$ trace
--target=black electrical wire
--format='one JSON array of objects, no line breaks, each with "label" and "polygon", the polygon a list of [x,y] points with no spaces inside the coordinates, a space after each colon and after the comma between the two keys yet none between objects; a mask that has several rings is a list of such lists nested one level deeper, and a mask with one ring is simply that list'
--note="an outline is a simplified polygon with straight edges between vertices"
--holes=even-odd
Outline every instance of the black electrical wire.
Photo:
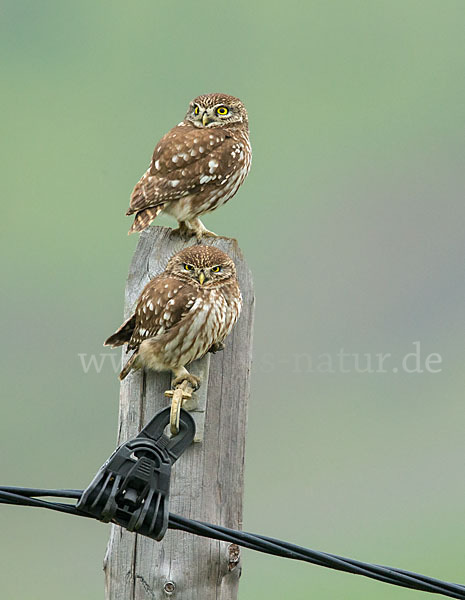
[{"label": "black electrical wire", "polygon": [[414,573],[393,568],[370,564],[300,547],[280,540],[233,530],[219,526],[201,523],[170,514],[170,523],[169,527],[187,530],[195,534],[231,542],[263,552],[287,558],[296,559],[330,568],[364,576],[394,585],[463,599],[465,598],[465,586],[441,581]]},{"label": "black electrical wire", "polygon": [[[465,586],[442,581],[437,579],[395,568],[361,562],[331,554],[312,550],[269,537],[248,533],[189,519],[169,513],[169,528],[201,536],[237,544],[245,548],[281,557],[298,560],[337,570],[360,575],[390,584],[465,600]],[[0,504],[11,504],[44,508],[79,516],[93,518],[79,510],[72,504],[48,501],[40,498],[63,498],[79,500],[83,490],[57,490],[11,487],[0,487]]]}]

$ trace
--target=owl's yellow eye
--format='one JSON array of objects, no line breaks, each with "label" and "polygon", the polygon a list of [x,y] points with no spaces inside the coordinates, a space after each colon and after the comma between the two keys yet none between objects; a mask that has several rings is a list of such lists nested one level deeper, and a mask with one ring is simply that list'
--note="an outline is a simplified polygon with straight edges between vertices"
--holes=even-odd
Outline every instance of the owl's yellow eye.
[{"label": "owl's yellow eye", "polygon": [[228,114],[229,113],[229,109],[228,108],[224,106],[221,106],[216,109],[216,113],[221,116],[224,116]]},{"label": "owl's yellow eye", "polygon": [[221,266],[214,266],[216,267],[212,267],[211,270],[213,273],[217,273],[221,271]]},{"label": "owl's yellow eye", "polygon": [[199,108],[200,107],[196,105],[194,109],[194,115],[198,115],[200,111]]},{"label": "owl's yellow eye", "polygon": [[195,268],[193,266],[186,263],[184,265],[184,269],[187,271],[191,271]]}]

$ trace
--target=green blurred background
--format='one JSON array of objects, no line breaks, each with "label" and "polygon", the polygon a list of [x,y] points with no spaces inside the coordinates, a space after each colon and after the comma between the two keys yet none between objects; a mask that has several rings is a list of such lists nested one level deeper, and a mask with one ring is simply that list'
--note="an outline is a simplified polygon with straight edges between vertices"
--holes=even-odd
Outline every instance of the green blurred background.
[{"label": "green blurred background", "polygon": [[[254,273],[257,301],[252,391],[249,414],[244,528],[319,549],[465,583],[464,328],[464,239],[465,3],[461,0],[371,0],[208,2],[2,0],[0,7],[0,46],[2,62],[1,226],[2,262],[2,396],[0,427],[1,484],[47,487],[84,487],[115,444],[119,385],[110,362],[85,374],[78,355],[103,353],[102,340],[120,323],[125,276],[137,238],[125,236],[131,220],[124,216],[131,189],[146,168],[157,139],[182,118],[190,99],[201,93],[220,90],[241,97],[249,110],[254,159],[251,174],[237,196],[226,206],[205,218],[207,228],[238,238]],[[109,527],[44,511],[4,506],[0,511],[1,600],[103,599],[102,561]],[[245,552],[240,600],[418,598],[427,596],[312,566]],[[336,355],[346,353],[392,353],[388,373],[340,372]],[[439,373],[391,371],[419,340],[423,359],[432,352],[443,358]],[[335,362],[332,374],[308,366],[325,353]]]}]

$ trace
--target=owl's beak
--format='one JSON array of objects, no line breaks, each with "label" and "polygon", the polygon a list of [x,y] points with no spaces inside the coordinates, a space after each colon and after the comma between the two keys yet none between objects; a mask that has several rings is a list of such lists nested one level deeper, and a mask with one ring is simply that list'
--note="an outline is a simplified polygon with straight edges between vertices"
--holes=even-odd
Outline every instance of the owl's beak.
[{"label": "owl's beak", "polygon": [[202,122],[205,127],[210,121],[210,120],[206,112],[205,111],[202,117]]},{"label": "owl's beak", "polygon": [[205,280],[205,274],[202,270],[199,274],[198,279],[200,284],[203,285],[203,284]]}]

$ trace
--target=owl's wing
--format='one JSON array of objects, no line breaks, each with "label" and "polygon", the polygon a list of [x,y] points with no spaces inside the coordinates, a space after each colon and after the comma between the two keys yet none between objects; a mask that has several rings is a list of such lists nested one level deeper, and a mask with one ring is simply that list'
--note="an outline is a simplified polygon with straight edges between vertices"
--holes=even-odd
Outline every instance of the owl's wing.
[{"label": "owl's wing", "polygon": [[173,278],[161,275],[155,278],[148,283],[142,292],[136,307],[134,327],[128,345],[128,350],[137,349],[144,340],[158,336],[165,333],[182,320],[193,306],[196,299],[195,289],[191,286]]},{"label": "owl's wing", "polygon": [[136,320],[136,316],[134,312],[117,330],[117,331],[104,341],[104,346],[109,346],[113,348],[120,346],[128,342],[131,338],[135,326]]},{"label": "owl's wing", "polygon": [[219,172],[223,176],[234,169],[234,165],[236,161],[235,142],[228,134],[227,129],[219,128],[197,128],[187,123],[181,123],[165,135],[155,148],[150,166],[133,190],[127,216],[147,208],[159,206],[166,202],[176,200],[192,193],[201,192],[208,183],[217,179]]}]

